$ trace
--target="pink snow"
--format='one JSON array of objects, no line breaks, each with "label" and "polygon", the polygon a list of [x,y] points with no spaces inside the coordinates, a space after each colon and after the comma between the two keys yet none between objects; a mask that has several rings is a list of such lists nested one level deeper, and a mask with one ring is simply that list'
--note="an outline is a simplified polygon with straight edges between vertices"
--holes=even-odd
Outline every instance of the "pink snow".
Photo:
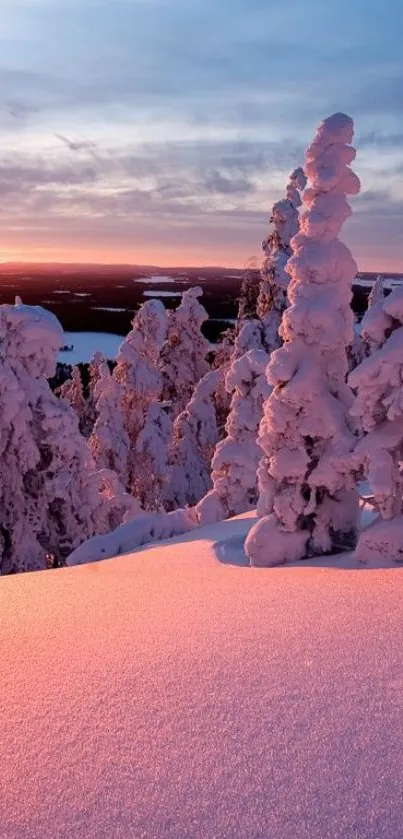
[{"label": "pink snow", "polygon": [[0,645],[1,667],[0,709],[1,767],[0,832],[2,839],[276,839],[390,839],[401,836],[403,820],[402,681],[403,569],[354,570],[326,567],[320,559],[291,568],[253,569],[221,564],[216,557],[222,542],[240,543],[251,520],[244,517],[187,536],[172,543],[92,565],[0,579]]}]

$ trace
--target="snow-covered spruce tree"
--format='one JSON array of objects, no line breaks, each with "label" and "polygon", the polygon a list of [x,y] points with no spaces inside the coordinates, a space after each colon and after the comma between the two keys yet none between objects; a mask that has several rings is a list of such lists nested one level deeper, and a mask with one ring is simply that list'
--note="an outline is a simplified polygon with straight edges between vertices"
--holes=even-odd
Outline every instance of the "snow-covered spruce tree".
[{"label": "snow-covered spruce tree", "polygon": [[196,504],[211,487],[211,462],[215,446],[218,440],[218,433],[214,395],[220,383],[221,371],[217,369],[208,372],[196,386],[191,399],[186,407],[174,421],[171,454],[171,478],[169,486],[168,506],[173,509]]},{"label": "snow-covered spruce tree", "polygon": [[236,325],[236,331],[238,333],[245,320],[257,319],[257,304],[259,292],[259,272],[256,257],[250,257],[245,266],[242,277]]},{"label": "snow-covered spruce tree", "polygon": [[[381,517],[360,535],[356,551],[356,558],[364,563],[374,558],[403,561],[403,379],[403,292],[400,288],[382,301],[382,308],[368,323],[368,337],[375,347],[370,355],[350,374],[349,383],[356,391],[356,398],[351,413],[358,421],[365,436],[357,444],[354,455],[355,465],[361,476],[367,479],[373,494],[373,505]],[[373,308],[380,306],[381,300],[378,296]]]},{"label": "snow-covered spruce tree", "polygon": [[246,511],[256,506],[257,498],[257,469],[262,452],[256,440],[264,402],[267,397],[269,389],[265,375],[268,357],[263,350],[251,350],[234,362],[227,376],[226,383],[228,391],[233,393],[230,411],[226,425],[227,436],[216,445],[212,465],[212,475],[213,487],[197,505],[196,510],[201,524],[212,523]]},{"label": "snow-covered spruce tree", "polygon": [[162,395],[163,401],[169,403],[172,420],[184,409],[191,398],[195,385],[207,373],[209,368],[206,357],[209,347],[209,343],[204,337],[201,330],[202,325],[208,318],[207,312],[199,302],[202,292],[201,287],[193,287],[184,292],[180,305],[169,315],[167,338],[161,353],[161,369],[163,377],[163,390]]},{"label": "snow-covered spruce tree", "polygon": [[218,379],[215,391],[213,394],[216,416],[218,438],[221,439],[225,436],[225,425],[230,408],[231,396],[226,389],[225,382],[227,374],[231,365],[231,359],[234,348],[234,341],[235,335],[234,330],[230,329],[222,333],[221,340],[216,349],[212,366],[214,371],[218,371]]},{"label": "snow-covered spruce tree", "polygon": [[135,446],[135,468],[132,480],[132,490],[145,510],[160,510],[166,503],[166,494],[171,477],[169,462],[169,451],[172,434],[172,422],[166,411],[158,402],[148,408],[143,427],[138,435]]},{"label": "snow-covered spruce tree", "polygon": [[272,208],[270,218],[272,229],[268,236],[261,244],[265,255],[261,269],[261,279],[256,311],[262,325],[262,338],[261,345],[268,353],[282,345],[278,332],[283,312],[287,305],[287,290],[290,278],[285,269],[292,252],[290,241],[299,231],[299,214],[298,209],[301,204],[300,192],[305,188],[307,180],[306,176],[302,168],[297,168],[291,173],[287,185],[285,198],[275,203]]},{"label": "snow-covered spruce tree", "polygon": [[82,425],[82,432],[85,437],[89,438],[93,430],[97,418],[96,403],[96,390],[97,384],[101,376],[101,371],[105,368],[102,366],[108,362],[103,353],[96,351],[90,360],[88,371],[89,376],[88,383],[88,393],[85,402],[84,417]]},{"label": "snow-covered spruce tree", "polygon": [[161,405],[163,382],[162,372],[159,368],[161,349],[166,339],[167,317],[163,304],[157,300],[149,300],[141,306],[133,321],[133,328],[119,349],[113,377],[121,389],[121,407],[123,419],[123,426],[130,441],[130,453],[128,462],[127,489],[142,501],[146,509],[159,509],[161,502],[162,488],[167,479],[166,463],[171,426],[171,421]]},{"label": "snow-covered spruce tree", "polygon": [[364,358],[370,355],[374,349],[378,348],[384,339],[384,333],[390,324],[390,320],[383,311],[384,294],[383,285],[383,277],[379,276],[374,284],[368,297],[367,309],[365,314],[361,321],[361,326],[359,334],[355,328],[353,341],[347,351],[349,367],[349,373],[353,370],[362,362]]},{"label": "snow-covered spruce tree", "polygon": [[159,368],[160,353],[166,337],[167,319],[165,308],[160,300],[149,300],[142,305],[136,314],[132,322],[132,329],[119,348],[113,373],[114,378],[122,387],[122,407],[124,418],[124,424],[129,437],[133,449],[138,436],[143,427],[148,408],[160,398],[162,386],[162,378]]},{"label": "snow-covered spruce tree", "polygon": [[346,348],[352,342],[353,314],[350,307],[351,287],[357,268],[349,250],[338,238],[343,224],[352,211],[345,196],[359,193],[360,183],[350,166],[355,157],[355,151],[350,144],[353,137],[353,120],[344,114],[335,114],[322,122],[306,154],[305,171],[311,183],[302,196],[305,208],[300,220],[300,231],[292,240],[293,255],[286,266],[291,278],[288,290],[290,306],[285,310],[280,330],[285,345],[272,353],[267,370],[268,380],[273,389],[265,405],[260,440],[266,456],[267,472],[265,484],[266,513],[251,530],[245,544],[247,554],[252,565],[270,566],[328,552],[354,542],[358,510],[358,500],[353,473],[352,456],[355,438],[349,426],[348,412],[352,402],[352,393],[346,384],[347,364]]},{"label": "snow-covered spruce tree", "polygon": [[62,384],[58,390],[59,397],[65,399],[73,409],[78,418],[81,433],[83,433],[83,427],[85,424],[85,420],[86,406],[84,397],[82,381],[79,367],[75,364],[71,370],[71,378]]},{"label": "snow-covered spruce tree", "polygon": [[96,418],[94,427],[88,441],[89,448],[98,469],[110,469],[116,472],[125,487],[128,485],[129,475],[130,440],[124,424],[122,408],[122,386],[112,375],[106,360],[97,370],[98,377],[92,396]]},{"label": "snow-covered spruce tree", "polygon": [[0,569],[2,574],[44,568],[51,562],[63,563],[65,557],[84,540],[123,519],[126,513],[133,510],[133,500],[120,489],[118,499],[116,495],[116,476],[96,473],[86,442],[79,432],[77,417],[68,403],[57,398],[50,389],[47,379],[54,374],[57,354],[63,339],[63,331],[57,319],[45,309],[18,304],[14,306],[4,305],[0,307],[0,453],[2,467],[0,473]]},{"label": "snow-covered spruce tree", "polygon": [[380,347],[384,342],[386,333],[391,329],[392,323],[384,308],[385,297],[384,292],[384,280],[382,276],[378,276],[369,294],[367,310],[361,322],[361,338],[363,346],[363,356],[369,356],[372,352]]},{"label": "snow-covered spruce tree", "polygon": [[262,321],[258,319],[248,319],[244,321],[235,337],[233,351],[231,357],[231,364],[232,364],[250,350],[258,349],[262,349],[263,340]]}]

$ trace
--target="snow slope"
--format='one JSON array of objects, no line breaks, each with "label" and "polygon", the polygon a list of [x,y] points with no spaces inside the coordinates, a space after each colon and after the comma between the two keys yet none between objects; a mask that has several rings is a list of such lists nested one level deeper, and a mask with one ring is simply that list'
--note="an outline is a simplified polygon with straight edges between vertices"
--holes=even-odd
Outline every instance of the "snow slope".
[{"label": "snow slope", "polygon": [[252,520],[244,517],[192,534],[118,558],[80,567],[0,579],[0,645],[1,667],[0,712],[1,764],[0,839],[298,839],[400,839],[403,817],[402,684],[403,568],[352,570],[321,566],[320,559],[291,568],[251,569],[221,563],[224,545],[237,546]]}]

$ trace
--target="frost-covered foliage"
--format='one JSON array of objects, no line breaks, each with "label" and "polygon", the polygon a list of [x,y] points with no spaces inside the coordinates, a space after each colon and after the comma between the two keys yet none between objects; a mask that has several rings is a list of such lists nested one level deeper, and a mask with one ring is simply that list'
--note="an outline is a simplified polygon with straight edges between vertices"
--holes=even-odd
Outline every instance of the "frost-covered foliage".
[{"label": "frost-covered foliage", "polygon": [[298,209],[301,204],[300,192],[305,188],[307,179],[303,169],[298,168],[291,173],[287,186],[285,198],[275,203],[272,208],[270,219],[272,229],[268,237],[263,241],[262,246],[265,256],[261,269],[261,279],[256,311],[262,325],[262,336],[261,347],[270,352],[280,346],[281,342],[278,333],[282,315],[287,303],[287,290],[290,278],[285,269],[292,252],[290,242],[299,230],[299,216]]},{"label": "frost-covered foliage", "polygon": [[[392,542],[386,538],[385,544],[389,559],[403,559],[403,530],[401,526],[403,507],[403,386],[403,291],[398,289],[385,299],[378,299],[373,304],[372,309],[378,308],[376,315],[369,321],[367,335],[377,348],[350,374],[349,383],[356,391],[356,398],[350,413],[358,420],[365,435],[357,444],[354,455],[355,466],[362,471],[372,490],[374,506],[384,520],[399,520],[400,526],[394,528]],[[371,544],[372,533],[374,540],[374,547],[381,552],[379,534],[384,538],[386,530],[376,523],[360,536],[357,548],[357,557],[361,560]]]},{"label": "frost-covered foliage", "polygon": [[160,352],[166,338],[167,318],[163,304],[157,300],[150,300],[143,304],[133,320],[132,329],[119,348],[116,365],[112,376],[120,388],[120,408],[122,416],[120,421],[130,442],[130,449],[126,479],[126,486],[135,495],[140,492],[140,497],[148,499],[147,504],[153,499],[152,507],[158,507],[161,483],[165,478],[165,469],[162,470],[162,447],[168,438],[169,424],[168,419],[158,404],[161,398],[163,383],[162,373],[159,368]]},{"label": "frost-covered foliage", "polygon": [[249,319],[244,321],[238,333],[235,338],[234,346],[231,358],[231,365],[249,351],[257,349],[258,350],[262,349],[263,336],[262,329],[262,322],[258,319]]},{"label": "frost-covered foliage", "polygon": [[238,308],[237,327],[237,332],[245,320],[256,319],[257,315],[257,304],[259,292],[259,271],[256,258],[252,256],[248,261],[242,274],[240,295]]},{"label": "frost-covered foliage", "polygon": [[123,421],[122,404],[122,386],[112,375],[108,365],[106,361],[97,368],[98,377],[92,396],[94,403],[97,418],[91,435],[88,442],[89,448],[98,469],[111,469],[117,473],[124,486],[128,486],[130,451],[130,440]]},{"label": "frost-covered foliage", "polygon": [[51,562],[63,563],[67,554],[84,539],[121,521],[126,512],[133,508],[132,500],[120,490],[116,497],[116,476],[97,473],[85,440],[79,433],[77,417],[68,403],[57,398],[51,391],[47,379],[54,374],[57,354],[63,339],[62,327],[54,316],[40,307],[31,307],[18,303],[14,306],[0,306],[0,451],[2,467],[0,474],[0,568],[2,574],[44,568]]},{"label": "frost-covered foliage", "polygon": [[383,309],[384,295],[384,281],[382,276],[378,276],[369,295],[368,300],[367,310],[361,322],[361,326],[359,334],[355,331],[353,342],[348,348],[348,353],[349,373],[353,370],[367,357],[382,344],[385,334],[391,326],[391,320],[386,314]]},{"label": "frost-covered foliage", "polygon": [[199,525],[194,511],[190,509],[179,509],[169,513],[159,512],[137,515],[110,533],[92,538],[81,545],[67,558],[66,565],[71,566],[94,562],[117,556],[132,551],[136,548],[157,541],[167,540],[179,535],[189,532]]},{"label": "frost-covered foliage", "polygon": [[246,550],[252,565],[273,565],[330,551],[354,540],[358,507],[352,467],[352,454],[355,438],[349,425],[348,412],[353,396],[346,384],[347,364],[346,349],[353,337],[353,314],[350,307],[351,287],[357,268],[348,248],[337,239],[343,224],[352,211],[345,196],[358,194],[361,184],[349,166],[356,156],[351,144],[353,136],[353,120],[344,114],[335,114],[322,122],[306,154],[305,172],[311,183],[302,196],[305,207],[300,219],[300,231],[292,240],[293,255],[286,265],[291,278],[288,290],[290,305],[284,313],[280,331],[284,346],[273,352],[267,370],[268,382],[274,388],[265,405],[259,441],[266,455],[265,514],[251,530],[246,542]]},{"label": "frost-covered foliage", "polygon": [[233,329],[224,331],[220,343],[214,356],[213,365],[213,369],[219,371],[219,376],[215,391],[213,395],[216,412],[216,416],[218,436],[221,440],[225,435],[225,425],[230,408],[231,396],[226,389],[225,382],[227,374],[231,365],[231,360],[234,349],[234,345],[235,333]]},{"label": "frost-covered foliage", "polygon": [[166,338],[167,318],[164,306],[159,300],[149,300],[143,304],[132,321],[132,329],[120,346],[113,375],[117,382],[121,385],[123,393],[123,401],[122,406],[126,428],[133,446],[144,424],[145,417],[149,407],[161,396],[162,378],[158,367],[161,349]]},{"label": "frost-covered foliage", "polygon": [[83,433],[85,423],[86,405],[84,397],[82,381],[79,367],[76,365],[72,367],[71,374],[71,378],[67,379],[59,388],[58,395],[69,403],[77,416],[78,417],[80,430]]},{"label": "frost-covered foliage", "polygon": [[206,357],[209,347],[209,343],[204,337],[201,330],[202,325],[208,318],[207,312],[199,302],[202,292],[201,287],[193,287],[184,292],[180,305],[169,316],[167,338],[161,354],[161,369],[163,377],[163,401],[169,403],[171,416],[173,419],[184,409],[191,398],[195,386],[209,370]]},{"label": "frost-covered foliage", "polygon": [[363,356],[368,356],[382,345],[386,335],[392,326],[392,320],[384,309],[384,281],[382,276],[379,276],[375,282],[368,298],[368,305],[367,310],[361,322],[361,337],[363,345]]},{"label": "frost-covered foliage", "polygon": [[143,508],[147,510],[155,510],[164,506],[167,488],[170,480],[169,455],[169,450],[172,433],[172,422],[166,411],[159,403],[150,405],[146,415],[144,424],[136,440],[134,456],[136,463],[132,481],[132,491],[139,500]]},{"label": "frost-covered foliage", "polygon": [[347,353],[348,367],[349,373],[359,365],[365,356],[365,350],[364,345],[361,334],[356,330],[357,321],[355,321],[354,329],[354,333],[352,342],[347,348]]},{"label": "frost-covered foliage", "polygon": [[196,504],[203,496],[211,486],[211,462],[215,447],[219,439],[214,401],[214,395],[220,384],[221,373],[219,369],[207,373],[196,386],[192,397],[185,409],[176,418],[173,426],[172,459],[172,467],[169,491],[169,502],[171,507],[177,507]]},{"label": "frost-covered foliage", "polygon": [[84,419],[83,423],[82,432],[85,437],[89,438],[93,430],[97,418],[96,403],[97,399],[96,392],[97,383],[101,377],[101,370],[103,370],[107,360],[103,353],[96,351],[89,362],[89,367],[88,394],[85,403]]},{"label": "frost-covered foliage", "polygon": [[196,507],[201,524],[212,523],[246,511],[257,505],[257,483],[256,472],[262,452],[256,440],[264,402],[268,395],[269,389],[264,373],[268,362],[268,355],[263,350],[251,350],[233,363],[226,380],[227,390],[233,393],[230,411],[226,425],[227,436],[217,444],[212,462],[212,473],[213,489],[209,491]]}]

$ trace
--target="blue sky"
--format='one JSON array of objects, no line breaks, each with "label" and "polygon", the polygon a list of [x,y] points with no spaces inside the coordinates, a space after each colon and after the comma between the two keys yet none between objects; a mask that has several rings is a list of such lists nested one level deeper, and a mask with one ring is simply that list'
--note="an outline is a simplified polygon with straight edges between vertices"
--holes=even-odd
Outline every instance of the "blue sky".
[{"label": "blue sky", "polygon": [[283,193],[288,171],[302,163],[304,150],[320,120],[337,109],[349,113],[356,122],[357,169],[362,181],[362,194],[353,201],[354,215],[345,227],[345,237],[362,269],[403,270],[403,62],[401,56],[402,2],[311,0],[151,0],[2,0],[0,7],[0,99],[2,130],[0,137],[1,258],[53,259],[171,264],[242,264],[252,255],[260,256],[260,241],[266,233],[269,207]]}]

